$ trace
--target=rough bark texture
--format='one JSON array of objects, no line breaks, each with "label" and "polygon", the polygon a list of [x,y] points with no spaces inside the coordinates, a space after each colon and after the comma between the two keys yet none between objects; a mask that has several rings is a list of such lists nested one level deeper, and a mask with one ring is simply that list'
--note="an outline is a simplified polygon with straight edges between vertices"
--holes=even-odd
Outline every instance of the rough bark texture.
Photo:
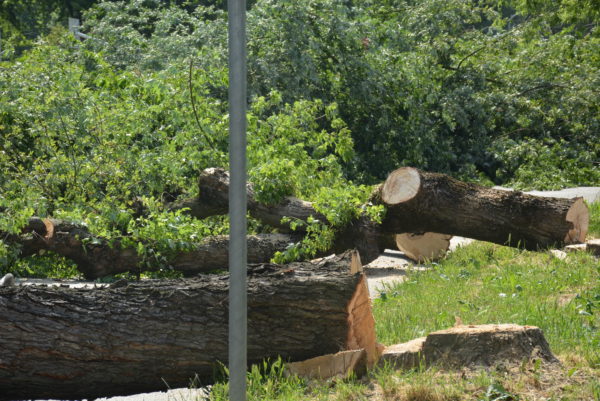
[{"label": "rough bark texture", "polygon": [[[128,272],[137,273],[148,268],[139,267],[142,261],[134,248],[121,248],[118,242],[110,243],[104,239],[95,237],[83,226],[59,220],[31,218],[22,236],[10,236],[9,242],[22,244],[22,256],[28,256],[43,251],[51,251],[72,260],[87,279],[94,279],[113,274]],[[227,269],[229,240],[227,236],[215,236],[200,243],[193,249],[180,252],[170,263],[171,267],[187,276],[219,269]],[[299,241],[300,236],[289,234],[262,234],[248,236],[248,263],[267,263],[277,251],[283,251],[290,243]]]},{"label": "rough bark texture", "polygon": [[443,174],[425,172],[412,168],[403,168],[392,172],[386,181],[375,194],[373,201],[383,203],[388,209],[381,229],[386,232],[392,233],[413,232],[433,232],[460,236],[512,246],[518,246],[533,250],[554,245],[561,245],[583,241],[587,232],[589,212],[582,198],[566,199],[537,197],[516,191],[501,191],[459,181]]},{"label": "rough bark texture", "polygon": [[[199,218],[205,218],[212,215],[221,214],[226,214],[228,210],[229,173],[221,168],[209,168],[202,172],[199,179],[199,198],[186,200],[170,206],[174,209],[189,208],[190,215]],[[362,261],[366,264],[378,257],[381,251],[394,243],[390,235],[381,235],[378,226],[365,218],[361,218],[350,223],[337,233],[335,242],[330,250],[323,253],[340,253],[348,249],[357,249],[361,256]],[[248,211],[252,216],[264,223],[278,229],[283,232],[291,232],[289,224],[280,222],[285,217],[306,221],[309,216],[328,224],[326,217],[315,210],[311,202],[304,201],[293,197],[287,197],[275,205],[266,205],[256,202],[252,186],[249,182],[247,186]],[[296,231],[302,233],[302,226]]]},{"label": "rough bark texture", "polygon": [[[118,288],[86,289],[34,286],[0,287],[0,399],[34,399],[39,398],[78,399],[161,390],[165,390],[165,382],[172,387],[187,386],[196,373],[205,383],[211,379],[219,361],[227,364],[228,290],[228,276],[211,275],[192,279],[137,282]],[[306,262],[287,265],[262,265],[249,267],[248,294],[248,361],[255,364],[265,358],[280,356],[288,360],[297,361],[347,349],[375,350],[374,324],[365,280],[362,274],[349,275],[352,251],[340,257],[326,259],[317,264]]]}]

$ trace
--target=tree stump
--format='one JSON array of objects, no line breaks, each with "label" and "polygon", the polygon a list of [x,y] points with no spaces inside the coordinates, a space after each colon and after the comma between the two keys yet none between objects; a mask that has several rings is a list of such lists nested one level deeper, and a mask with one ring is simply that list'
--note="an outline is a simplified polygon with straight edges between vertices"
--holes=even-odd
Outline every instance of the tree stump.
[{"label": "tree stump", "polygon": [[421,364],[430,365],[439,365],[454,368],[481,366],[492,366],[500,362],[521,363],[525,359],[538,358],[549,363],[558,362],[539,328],[532,326],[521,326],[513,324],[489,324],[485,325],[461,325],[452,328],[431,333],[425,338],[419,338],[403,344],[393,345],[384,349],[379,363],[388,363],[398,368],[409,369],[417,367]]}]

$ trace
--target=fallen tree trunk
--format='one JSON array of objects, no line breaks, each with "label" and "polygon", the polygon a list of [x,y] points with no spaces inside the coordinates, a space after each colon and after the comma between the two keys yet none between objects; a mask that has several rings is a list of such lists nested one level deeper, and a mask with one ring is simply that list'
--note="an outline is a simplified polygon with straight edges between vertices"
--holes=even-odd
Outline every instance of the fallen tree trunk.
[{"label": "fallen tree trunk", "polygon": [[[270,205],[265,205],[256,201],[252,185],[247,183],[247,208],[250,215],[264,223],[278,229],[282,232],[291,232],[304,233],[305,227],[299,226],[295,231],[290,228],[290,224],[281,220],[285,217],[306,222],[311,217],[329,225],[327,218],[322,214],[316,211],[312,203],[293,197],[286,197],[276,204]],[[199,197],[181,201],[170,206],[172,210],[186,209],[189,214],[198,218],[205,218],[213,215],[224,214],[228,213],[229,173],[221,168],[208,168],[201,173],[199,179]],[[351,222],[337,233],[333,246],[326,253],[340,253],[348,249],[358,249],[362,259],[365,264],[377,258],[382,251],[389,247],[395,247],[394,237],[387,234],[382,235],[377,225],[363,217]]]},{"label": "fallen tree trunk", "polygon": [[541,248],[583,242],[587,233],[589,218],[589,211],[582,198],[567,199],[540,197],[525,194],[521,192],[496,190],[477,185],[462,182],[443,174],[424,172],[414,168],[405,167],[392,172],[384,183],[375,194],[372,201],[384,204],[387,210],[381,229],[386,232],[394,233],[409,232],[433,232],[467,237],[499,244],[535,250]]},{"label": "fallen tree trunk", "polygon": [[[199,179],[199,189],[200,197],[184,200],[170,206],[172,210],[177,210],[187,208],[189,214],[200,219],[215,215],[228,214],[228,197],[230,180],[229,172],[221,168],[208,168],[201,172]],[[265,205],[256,201],[252,185],[248,183],[246,187],[247,191],[247,209],[252,216],[264,223],[278,229],[283,232],[292,232],[289,223],[282,222],[283,217],[305,221],[310,217],[327,223],[326,217],[315,210],[311,203],[294,197],[286,197],[279,203],[272,205]],[[303,232],[303,227],[298,227],[296,231]]]},{"label": "fallen tree trunk", "polygon": [[[205,384],[212,379],[219,362],[227,363],[228,291],[228,276],[206,275],[195,279],[134,282],[122,287],[90,289],[34,286],[0,287],[0,399],[78,399],[164,390],[167,384],[172,387],[189,385],[189,379],[197,375]],[[308,262],[285,265],[261,265],[248,267],[248,363],[257,363],[266,358],[282,357],[286,360],[297,361],[342,350],[364,348],[372,365],[377,357],[374,325],[365,277],[361,274],[350,275],[349,269],[356,252],[349,252],[339,257],[328,258],[317,264]]]},{"label": "fallen tree trunk", "polygon": [[[95,237],[83,226],[65,221],[50,219],[31,218],[22,236],[11,235],[8,239],[11,243],[20,243],[22,256],[27,256],[44,251],[51,251],[73,261],[87,280],[127,272],[138,273],[142,270],[153,270],[147,267],[141,267],[142,259],[134,248],[122,248],[118,241],[111,243],[104,239]],[[216,236],[207,239],[190,249],[179,252],[169,263],[172,268],[188,276],[219,269],[227,269],[229,238],[225,236]],[[265,263],[270,261],[275,252],[285,250],[288,245],[301,239],[298,235],[284,234],[261,234],[248,236],[248,263]]]},{"label": "fallen tree trunk", "polygon": [[[363,217],[352,222],[338,232],[333,249],[338,253],[344,249],[357,248],[365,264],[377,257],[380,251],[390,246],[390,237],[396,234],[432,232],[441,234],[456,235],[505,245],[535,249],[584,241],[590,215],[582,198],[570,199],[544,198],[513,191],[508,192],[462,182],[443,174],[429,173],[412,168],[401,168],[391,173],[386,181],[373,195],[371,202],[386,205],[387,211],[382,226],[375,225]],[[184,202],[191,209],[190,213],[198,218],[227,212],[229,176],[225,170],[217,168],[203,170],[199,180],[200,197]],[[280,221],[285,216],[304,221],[310,216],[326,222],[325,217],[316,211],[311,203],[291,197],[286,198],[276,205],[265,206],[255,201],[252,186],[247,184],[248,211],[256,218],[283,231],[290,231],[288,224]]]}]

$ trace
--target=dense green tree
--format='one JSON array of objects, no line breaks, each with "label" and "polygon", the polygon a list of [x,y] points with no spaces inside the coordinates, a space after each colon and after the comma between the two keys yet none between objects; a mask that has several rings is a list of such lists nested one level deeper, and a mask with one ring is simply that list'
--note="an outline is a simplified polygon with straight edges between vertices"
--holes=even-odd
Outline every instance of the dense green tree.
[{"label": "dense green tree", "polygon": [[[249,173],[260,201],[267,203],[292,194],[314,201],[317,208],[338,226],[357,214],[369,191],[365,184],[376,183],[398,166],[409,165],[486,183],[543,188],[600,184],[600,118],[600,53],[598,1],[392,0],[259,0],[252,3],[248,14],[248,97]],[[0,7],[0,27],[10,46],[21,45],[22,53],[7,51],[0,62],[0,226],[0,231],[17,232],[31,214],[62,217],[86,223],[93,233],[135,245],[148,262],[166,266],[168,255],[204,236],[227,231],[222,218],[199,222],[165,209],[167,202],[195,194],[197,174],[205,167],[227,167],[227,15],[222,2],[209,0],[33,1],[6,0]],[[312,252],[331,236],[331,230],[316,221],[303,249],[294,247],[279,260]],[[83,30],[93,38],[77,42],[64,28],[64,17],[82,12]],[[10,265],[13,250],[0,245],[0,265]],[[135,212],[140,202],[146,206],[145,216]],[[267,229],[252,222],[252,230]]]}]

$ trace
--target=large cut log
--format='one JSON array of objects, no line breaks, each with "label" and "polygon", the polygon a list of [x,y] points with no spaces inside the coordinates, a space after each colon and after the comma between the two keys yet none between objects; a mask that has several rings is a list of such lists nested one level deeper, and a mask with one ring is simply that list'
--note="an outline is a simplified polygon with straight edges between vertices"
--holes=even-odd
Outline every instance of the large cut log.
[{"label": "large cut log", "polygon": [[[208,168],[201,172],[199,179],[199,197],[181,201],[170,206],[174,210],[186,208],[189,214],[198,218],[204,218],[215,215],[228,214],[228,197],[230,180],[229,172],[221,168]],[[292,231],[289,224],[281,221],[285,217],[305,222],[310,217],[327,223],[326,217],[314,209],[312,203],[293,197],[286,197],[277,204],[266,205],[256,201],[252,184],[248,183],[246,187],[247,193],[247,209],[252,216],[264,223],[285,232]],[[302,226],[296,230],[303,231]]]},{"label": "large cut log", "polygon": [[589,211],[582,198],[567,199],[539,197],[516,191],[501,191],[459,181],[443,174],[424,172],[414,168],[405,167],[392,172],[373,197],[373,201],[382,203],[388,208],[381,229],[390,233],[413,232],[433,232],[461,236],[506,245],[534,249],[583,242],[587,233],[589,218]]},{"label": "large cut log", "polygon": [[[50,251],[72,260],[87,279],[93,279],[125,272],[137,273],[143,270],[152,270],[146,265],[133,247],[122,248],[118,241],[110,242],[102,238],[94,237],[85,226],[66,221],[50,219],[31,218],[22,235],[10,235],[7,241],[21,245],[21,256],[27,256],[44,251]],[[180,252],[168,263],[172,268],[188,276],[219,269],[226,269],[228,265],[228,252],[229,240],[228,236],[217,236],[209,238],[189,249]],[[289,234],[261,234],[248,236],[248,263],[268,263],[277,251],[284,251],[289,244],[300,240],[300,236]]]},{"label": "large cut log", "polygon": [[[256,201],[252,183],[247,183],[247,210],[255,218],[266,224],[276,228],[281,232],[304,232],[305,228],[301,225],[294,230],[290,229],[290,223],[282,221],[284,217],[305,222],[311,217],[329,225],[327,218],[316,210],[312,203],[293,197],[286,197],[276,204],[266,205]],[[170,206],[172,210],[186,209],[189,214],[198,218],[205,218],[213,215],[224,214],[228,213],[229,173],[221,168],[208,168],[201,173],[199,179],[199,197],[181,201]],[[348,249],[358,249],[362,259],[365,264],[377,258],[386,247],[395,246],[391,235],[381,235],[378,226],[363,216],[339,229],[332,248],[322,253],[340,253]]]},{"label": "large cut log", "polygon": [[[218,369],[218,362],[227,363],[228,297],[228,275],[206,275],[191,279],[134,282],[122,287],[90,289],[34,286],[0,287],[0,399],[78,399],[164,390],[167,384],[172,387],[187,386],[195,374],[206,384]],[[374,324],[365,277],[361,274],[350,274],[349,267],[356,253],[348,252],[342,256],[325,259],[318,263],[295,263],[283,266],[270,264],[249,266],[248,285],[248,363],[257,363],[264,359],[281,357],[286,360],[297,361],[343,350],[364,348],[371,365],[377,357]]]}]

